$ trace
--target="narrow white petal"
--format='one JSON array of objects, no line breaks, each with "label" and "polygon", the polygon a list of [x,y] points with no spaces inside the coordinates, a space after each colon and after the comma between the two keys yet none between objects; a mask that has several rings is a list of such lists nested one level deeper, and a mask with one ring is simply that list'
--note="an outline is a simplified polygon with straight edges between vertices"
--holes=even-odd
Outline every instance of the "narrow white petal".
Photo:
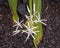
[{"label": "narrow white petal", "polygon": [[28,35],[25,41],[27,41],[28,40],[30,35]]},{"label": "narrow white petal", "polygon": [[21,23],[25,20],[23,20],[19,23]]},{"label": "narrow white petal", "polygon": [[33,26],[32,30],[38,27],[38,26],[34,27]]},{"label": "narrow white petal", "polygon": [[22,28],[22,27],[21,23],[19,26]]},{"label": "narrow white petal", "polygon": [[33,37],[34,40],[36,38],[32,35],[30,35]]},{"label": "narrow white petal", "polygon": [[27,9],[30,14],[30,10],[27,4]]},{"label": "narrow white petal", "polygon": [[41,21],[48,21],[45,19],[41,19]]},{"label": "narrow white petal", "polygon": [[35,31],[34,33],[33,31],[32,33],[36,35]]},{"label": "narrow white petal", "polygon": [[25,16],[29,21],[29,18],[26,14]]},{"label": "narrow white petal", "polygon": [[30,18],[31,20],[33,17],[33,15],[31,15]]},{"label": "narrow white petal", "polygon": [[48,24],[43,23],[45,22],[39,22],[46,26]]},{"label": "narrow white petal", "polygon": [[18,27],[17,25],[16,30],[18,30],[19,26]]},{"label": "narrow white petal", "polygon": [[36,23],[40,21],[37,20],[32,21]]},{"label": "narrow white petal", "polygon": [[17,31],[13,31],[13,35],[15,35],[19,33],[21,31],[19,30],[15,30]]},{"label": "narrow white petal", "polygon": [[14,27],[18,25],[16,24],[14,25],[12,26]]},{"label": "narrow white petal", "polygon": [[15,23],[19,23],[15,20],[14,21]]},{"label": "narrow white petal", "polygon": [[28,29],[28,25],[27,27],[24,23],[23,25],[27,28],[25,29]]},{"label": "narrow white petal", "polygon": [[27,33],[27,30],[22,30],[22,33]]},{"label": "narrow white petal", "polygon": [[35,33],[38,33],[40,31],[35,31]]}]

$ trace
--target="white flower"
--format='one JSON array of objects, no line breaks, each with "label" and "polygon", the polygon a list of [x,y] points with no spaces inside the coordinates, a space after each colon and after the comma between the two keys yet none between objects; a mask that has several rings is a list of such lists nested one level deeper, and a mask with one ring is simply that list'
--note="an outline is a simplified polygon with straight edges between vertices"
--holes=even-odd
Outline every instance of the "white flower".
[{"label": "white flower", "polygon": [[16,24],[12,26],[15,27],[16,25],[16,31],[19,27],[22,28],[22,27],[21,23],[25,20],[23,20],[20,22],[19,23],[19,18],[18,21],[14,20],[14,21]]},{"label": "white flower", "polygon": [[13,31],[13,35],[19,34],[18,33],[22,30],[18,30],[19,26],[20,27],[22,28],[22,24],[20,24],[24,21],[23,20],[20,22],[19,23],[19,18],[18,21],[14,20],[14,21],[16,24],[12,26],[17,28],[15,29],[17,30]]},{"label": "white flower", "polygon": [[33,21],[36,23],[37,22],[43,23],[41,24],[46,25],[43,21],[48,21],[45,19],[41,19],[40,16],[39,12],[37,17],[36,15],[37,20]]},{"label": "white flower", "polygon": [[21,30],[17,30],[13,31],[13,36],[19,33],[20,31]]},{"label": "white flower", "polygon": [[36,27],[30,28],[29,24],[28,26],[24,24],[23,24],[26,28],[26,30],[22,30],[23,32],[21,33],[25,33],[24,32],[28,34],[28,35],[25,41],[26,41],[30,38],[28,37],[31,36],[33,37],[34,40],[35,38],[34,37],[33,34],[37,35],[36,34],[36,32],[40,32],[38,31],[33,31],[34,28],[38,28]]},{"label": "white flower", "polygon": [[18,33],[22,30],[18,30],[19,26],[20,27],[22,28],[22,24],[20,24],[24,21],[23,20],[20,22],[19,23],[19,18],[18,21],[14,20],[14,21],[16,24],[12,26],[17,28],[15,29],[17,30],[13,31],[13,35],[19,34]]}]

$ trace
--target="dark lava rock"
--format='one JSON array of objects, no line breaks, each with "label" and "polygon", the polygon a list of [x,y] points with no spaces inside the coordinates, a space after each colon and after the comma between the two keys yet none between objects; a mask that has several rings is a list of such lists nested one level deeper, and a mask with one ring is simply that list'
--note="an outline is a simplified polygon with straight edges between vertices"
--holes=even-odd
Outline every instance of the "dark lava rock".
[{"label": "dark lava rock", "polygon": [[24,4],[20,4],[18,7],[18,10],[19,14],[23,15],[27,15],[28,11],[27,13],[26,6]]},{"label": "dark lava rock", "polygon": [[19,20],[22,21],[20,20],[24,20],[25,23],[27,19],[26,19],[25,15],[28,15],[29,14],[27,10],[27,0],[18,0],[18,3],[17,12],[19,16]]}]

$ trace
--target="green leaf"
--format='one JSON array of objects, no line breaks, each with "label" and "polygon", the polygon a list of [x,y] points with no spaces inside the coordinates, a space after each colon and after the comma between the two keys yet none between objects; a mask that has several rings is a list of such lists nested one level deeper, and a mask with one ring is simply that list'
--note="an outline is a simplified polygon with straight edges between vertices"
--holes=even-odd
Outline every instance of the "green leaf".
[{"label": "green leaf", "polygon": [[[38,35],[34,35],[35,39],[34,42],[35,46],[41,41],[43,36],[42,25],[41,23],[34,24],[34,25],[39,27],[35,30],[39,30],[40,31],[36,34]],[[39,14],[40,13],[41,16],[41,9],[42,5],[41,7],[42,3],[42,0],[36,0],[36,10]],[[37,16],[38,16],[38,15],[37,14]]]},{"label": "green leaf", "polygon": [[17,6],[18,0],[8,0],[9,6],[13,14],[13,20],[17,20],[18,18],[17,10]]}]

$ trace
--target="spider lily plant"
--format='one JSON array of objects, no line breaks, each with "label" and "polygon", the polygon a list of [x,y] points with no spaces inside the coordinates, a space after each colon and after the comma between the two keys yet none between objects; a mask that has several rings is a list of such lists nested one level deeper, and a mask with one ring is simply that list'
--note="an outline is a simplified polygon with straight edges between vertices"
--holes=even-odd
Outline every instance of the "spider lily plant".
[{"label": "spider lily plant", "polygon": [[[42,40],[43,34],[42,24],[45,25],[47,25],[42,21],[48,21],[45,19],[41,19],[41,14],[42,4],[42,0],[28,0],[27,11],[28,9],[29,15],[30,16],[26,15],[25,16],[27,20],[25,24],[21,23],[25,20],[22,20],[20,23],[19,20],[18,15],[16,9],[17,11],[17,2],[19,1],[15,0],[8,0],[10,8],[12,9],[13,15],[13,20],[16,24],[12,26],[15,27],[16,25],[16,30],[12,32],[15,33],[12,35],[15,35],[19,33],[21,31],[23,33],[27,33],[29,35],[27,36],[25,41],[27,41],[31,35],[32,37],[33,38],[35,47],[38,47],[36,45]],[[23,28],[24,25],[25,29],[21,30],[17,29],[20,28],[18,27]],[[18,20],[18,21],[17,22],[17,20]],[[22,25],[23,25],[23,26],[22,27]],[[33,36],[33,34],[34,34],[34,35]]]},{"label": "spider lily plant", "polygon": [[[27,15],[24,16],[27,18],[26,26],[24,23],[24,25],[26,28],[27,29],[22,31],[28,34],[28,35],[26,39],[27,42],[27,38],[28,40],[30,35],[31,35],[34,41],[35,47],[38,47],[36,45],[42,40],[43,34],[42,24],[45,25],[47,25],[42,21],[48,21],[45,19],[41,19],[41,0],[28,0],[29,2],[29,7],[27,4],[27,9],[29,13],[29,16]],[[33,34],[34,34],[34,35],[33,36]]]}]

